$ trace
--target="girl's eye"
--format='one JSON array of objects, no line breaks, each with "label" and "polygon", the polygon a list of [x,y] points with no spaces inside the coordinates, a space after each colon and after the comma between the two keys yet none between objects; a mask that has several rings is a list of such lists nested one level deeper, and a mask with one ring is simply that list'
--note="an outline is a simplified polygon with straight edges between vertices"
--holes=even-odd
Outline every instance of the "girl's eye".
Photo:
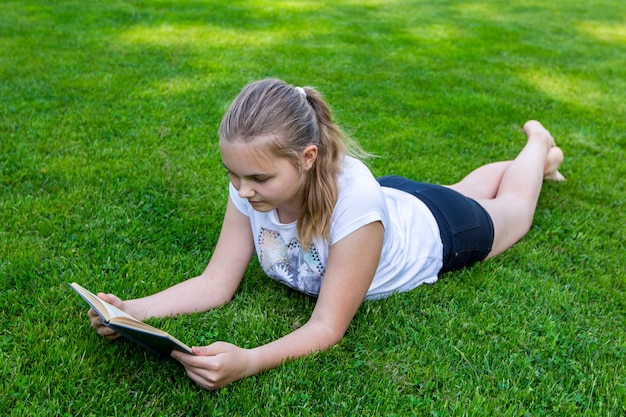
[{"label": "girl's eye", "polygon": [[264,177],[258,178],[260,177],[256,177],[255,179],[254,177],[254,181],[258,183],[263,183],[267,182],[269,178]]}]

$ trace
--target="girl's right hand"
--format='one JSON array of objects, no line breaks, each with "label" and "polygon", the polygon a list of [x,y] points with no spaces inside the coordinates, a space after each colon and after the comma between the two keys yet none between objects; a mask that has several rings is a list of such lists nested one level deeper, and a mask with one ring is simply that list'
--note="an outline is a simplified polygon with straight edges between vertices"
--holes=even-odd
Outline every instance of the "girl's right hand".
[{"label": "girl's right hand", "polygon": [[[100,317],[93,309],[89,309],[88,314],[90,321],[91,327],[95,329],[98,334],[111,340],[115,339],[121,336],[120,334],[114,331],[110,328],[103,325]],[[97,296],[103,300],[124,311],[124,304],[120,298],[112,294],[97,293]]]}]

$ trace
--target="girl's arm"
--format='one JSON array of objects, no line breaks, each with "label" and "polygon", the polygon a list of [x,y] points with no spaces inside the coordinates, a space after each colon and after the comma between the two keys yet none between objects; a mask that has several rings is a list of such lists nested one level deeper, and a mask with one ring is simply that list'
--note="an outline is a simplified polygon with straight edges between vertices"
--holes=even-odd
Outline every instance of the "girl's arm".
[{"label": "girl's arm", "polygon": [[201,348],[193,348],[195,356],[173,352],[173,356],[185,366],[190,377],[202,386],[209,389],[215,389],[241,378],[274,368],[287,360],[302,356],[331,347],[341,340],[363,300],[372,281],[381,255],[384,231],[381,222],[374,222],[362,227],[335,244],[330,249],[325,276],[315,308],[309,321],[299,329],[273,342],[250,350],[242,349],[230,344],[220,342]]},{"label": "girl's arm", "polygon": [[[110,294],[98,294],[98,296],[114,304],[131,315],[141,320],[153,317],[174,316],[180,314],[202,312],[226,303],[230,301],[239,285],[254,252],[254,246],[249,219],[238,210],[229,199],[220,235],[213,254],[209,263],[201,275],[182,282],[156,294],[142,298],[124,301]],[[93,327],[102,335],[111,338],[116,336],[113,331],[107,327],[102,326],[98,316],[90,310],[89,315]]]}]

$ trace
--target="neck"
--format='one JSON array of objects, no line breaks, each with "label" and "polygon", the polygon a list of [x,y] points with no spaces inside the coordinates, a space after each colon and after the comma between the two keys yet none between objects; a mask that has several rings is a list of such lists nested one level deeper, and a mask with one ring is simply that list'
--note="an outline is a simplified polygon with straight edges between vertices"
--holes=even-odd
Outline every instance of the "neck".
[{"label": "neck", "polygon": [[288,202],[279,207],[276,208],[276,211],[279,221],[284,224],[295,222],[299,217],[303,203],[304,199],[304,190],[301,188],[297,194]]},{"label": "neck", "polygon": [[277,208],[276,211],[279,221],[284,224],[294,223],[298,219],[300,210],[292,210],[288,208],[284,207],[280,207],[282,208]]}]

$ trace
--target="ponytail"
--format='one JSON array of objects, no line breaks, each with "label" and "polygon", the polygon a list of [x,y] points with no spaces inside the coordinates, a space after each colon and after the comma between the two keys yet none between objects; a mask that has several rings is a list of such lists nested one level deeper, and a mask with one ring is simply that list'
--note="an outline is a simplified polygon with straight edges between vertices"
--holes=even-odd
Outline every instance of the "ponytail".
[{"label": "ponytail", "polygon": [[332,216],[339,194],[337,179],[342,167],[343,158],[346,154],[361,157],[366,156],[365,152],[343,132],[341,128],[333,121],[331,110],[319,92],[311,87],[305,87],[306,97],[313,109],[319,131],[318,156],[314,165],[309,171],[305,185],[305,197],[298,224],[298,233],[302,244],[308,246],[316,235],[328,240],[330,239],[330,225]]}]

